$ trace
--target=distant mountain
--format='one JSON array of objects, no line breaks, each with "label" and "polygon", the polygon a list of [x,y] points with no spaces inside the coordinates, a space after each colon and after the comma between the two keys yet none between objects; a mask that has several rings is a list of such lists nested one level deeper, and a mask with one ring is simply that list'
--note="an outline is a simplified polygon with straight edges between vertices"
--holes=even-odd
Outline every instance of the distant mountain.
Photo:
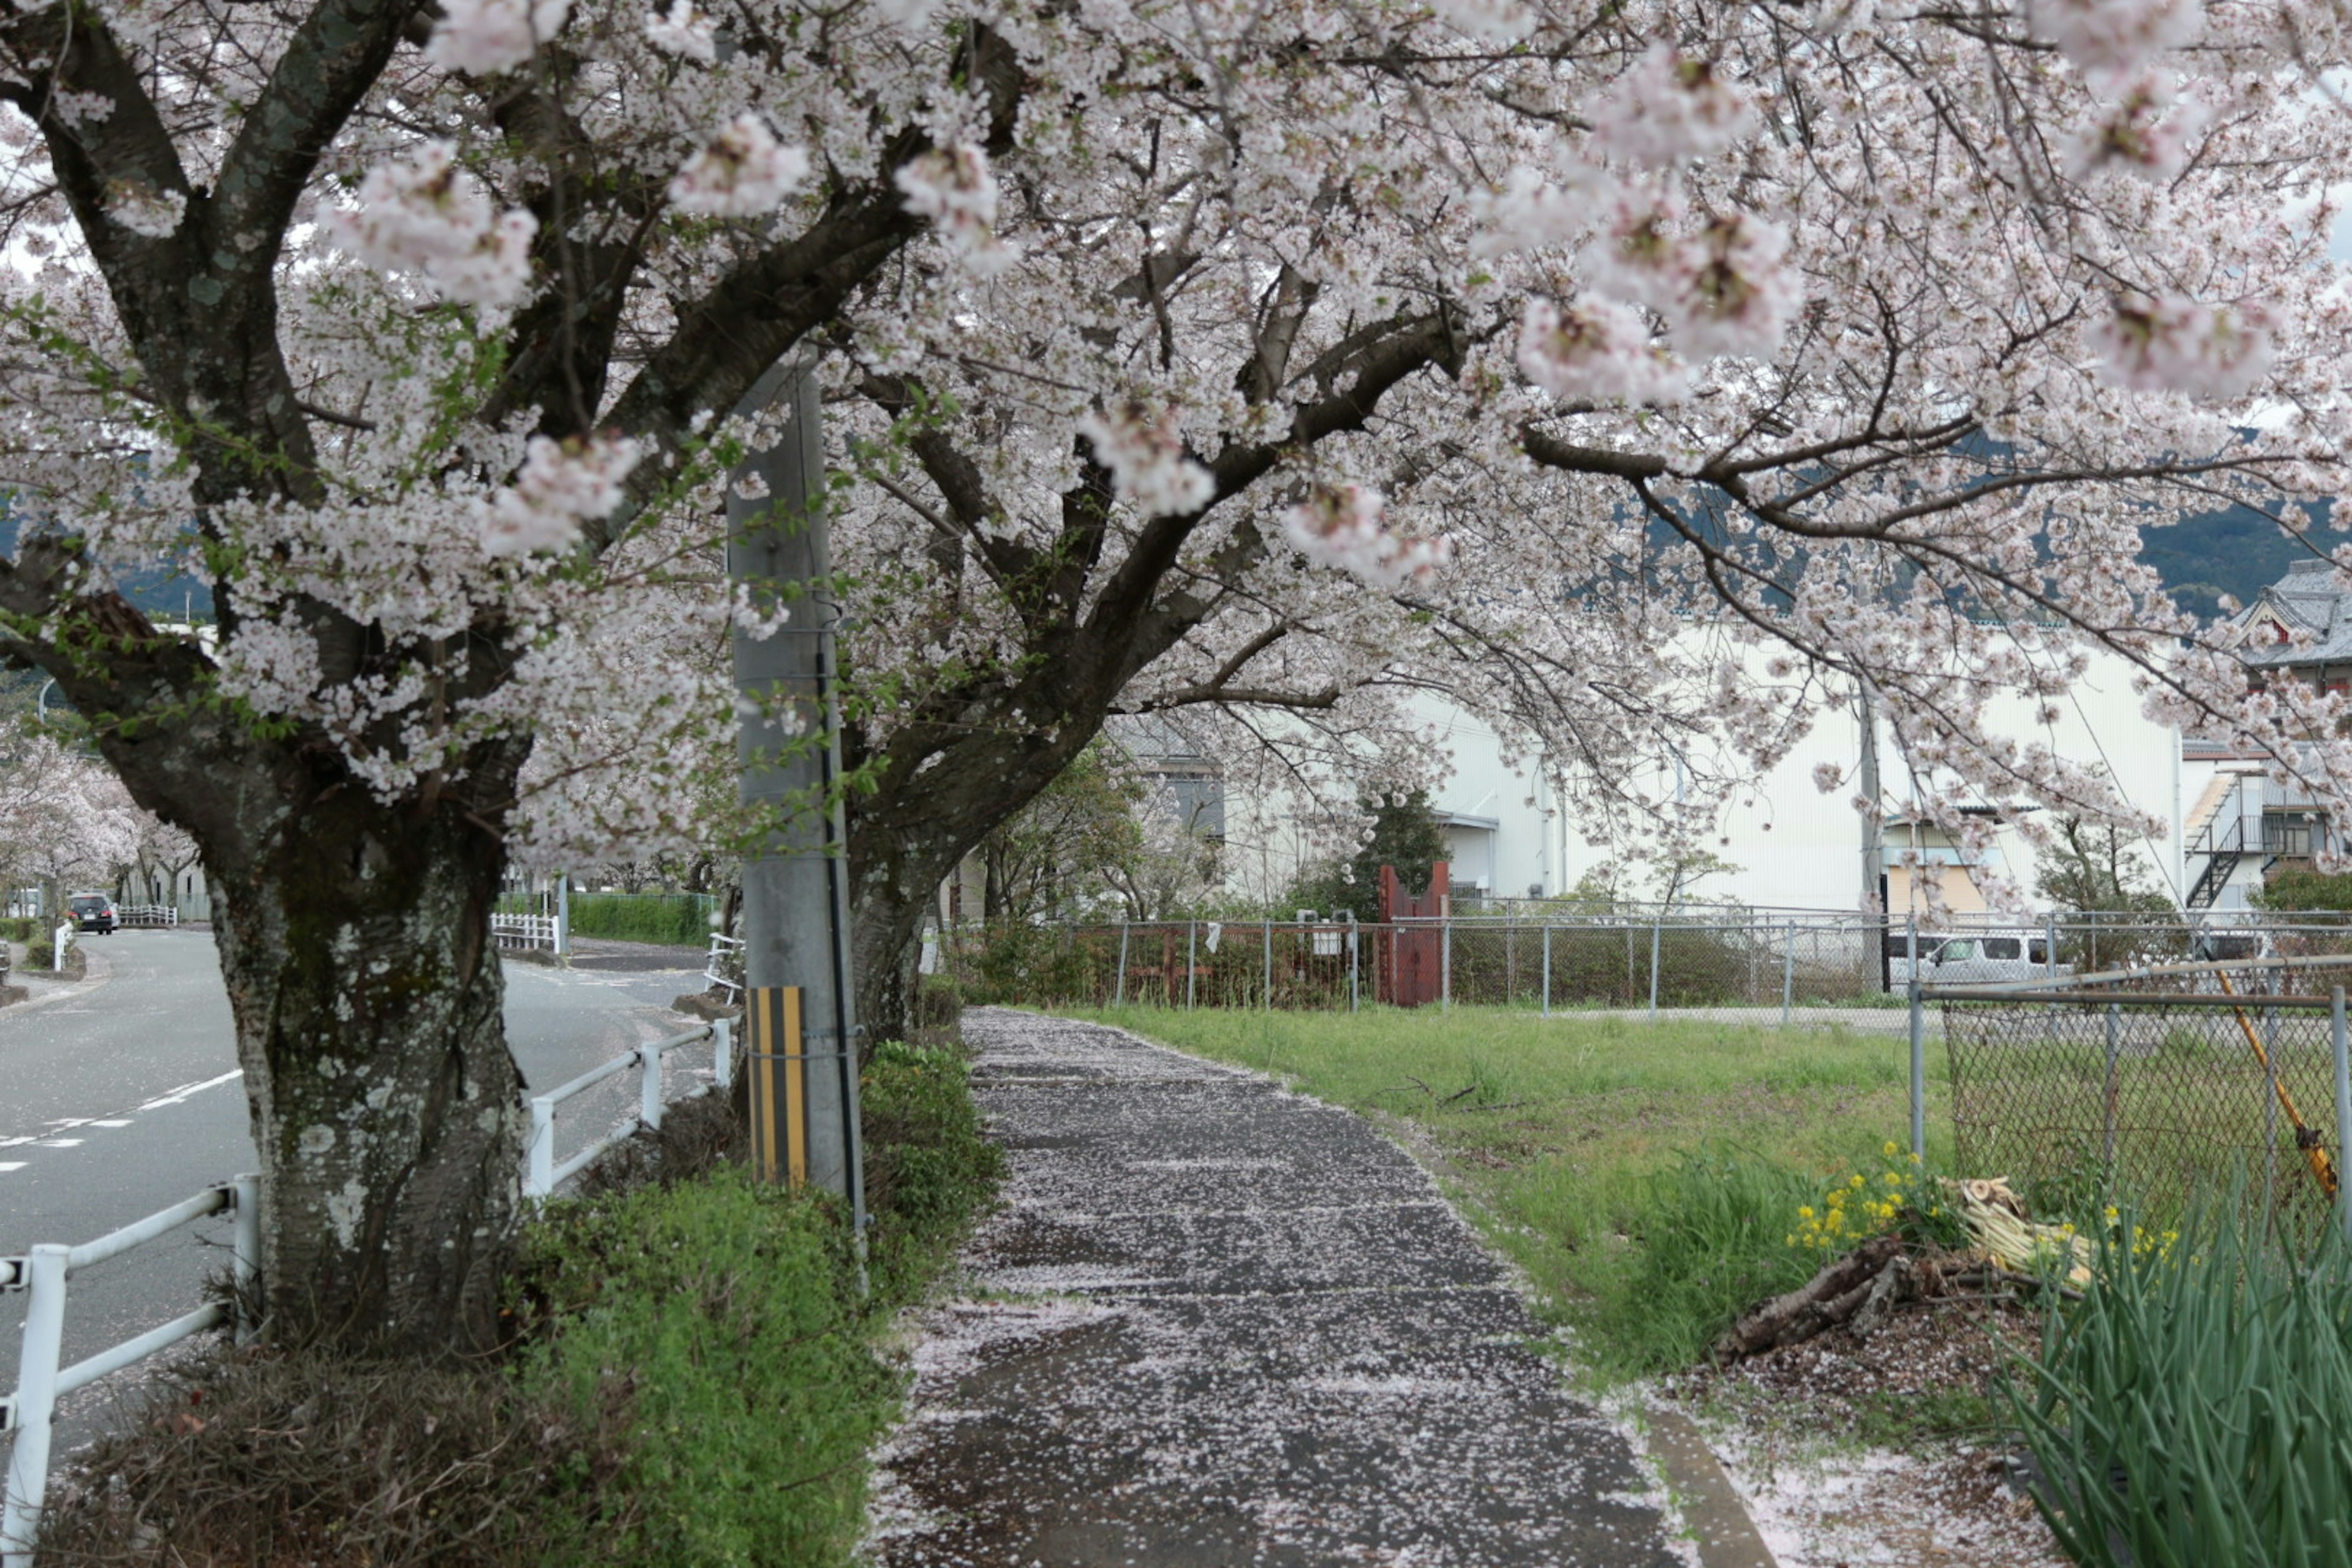
[{"label": "distant mountain", "polygon": [[2291,562],[2310,558],[2314,548],[2325,553],[2351,540],[2331,525],[2328,507],[2324,503],[2312,509],[2315,521],[2305,540],[2290,538],[2271,519],[2243,506],[2144,530],[2143,557],[2160,573],[2176,603],[2198,616],[2210,619],[2220,615],[2219,597],[2227,594],[2241,603],[2251,603],[2263,588],[2284,577]]},{"label": "distant mountain", "polygon": [[[152,618],[177,620],[188,619],[209,620],[213,613],[209,587],[176,569],[159,567],[127,569],[117,566],[116,578],[126,597]],[[0,556],[14,557],[20,521],[10,513],[6,498],[0,496]]]}]

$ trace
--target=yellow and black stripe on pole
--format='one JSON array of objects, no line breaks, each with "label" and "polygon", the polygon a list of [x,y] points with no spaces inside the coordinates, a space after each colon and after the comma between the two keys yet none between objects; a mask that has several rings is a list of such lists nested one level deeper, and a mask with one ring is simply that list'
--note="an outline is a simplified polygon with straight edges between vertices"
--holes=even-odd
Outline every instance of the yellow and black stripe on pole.
[{"label": "yellow and black stripe on pole", "polygon": [[751,1087],[751,1114],[754,1165],[760,1180],[770,1184],[783,1181],[796,1188],[805,1184],[807,1174],[807,1062],[803,1019],[803,987],[752,987],[746,993],[746,1018]]}]

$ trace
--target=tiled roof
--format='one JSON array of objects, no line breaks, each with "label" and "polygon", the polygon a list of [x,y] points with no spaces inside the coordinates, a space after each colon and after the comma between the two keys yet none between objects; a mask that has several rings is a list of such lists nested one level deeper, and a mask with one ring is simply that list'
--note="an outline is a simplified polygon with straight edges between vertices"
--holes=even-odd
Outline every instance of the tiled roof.
[{"label": "tiled roof", "polygon": [[[2253,668],[2280,668],[2327,663],[2352,663],[2352,594],[2337,586],[2331,561],[2315,560],[2293,562],[2285,577],[2265,588],[2258,599],[2239,615],[2236,624],[2245,632],[2240,653],[2245,663]],[[2308,638],[2286,642],[2275,641],[2274,626]]]}]

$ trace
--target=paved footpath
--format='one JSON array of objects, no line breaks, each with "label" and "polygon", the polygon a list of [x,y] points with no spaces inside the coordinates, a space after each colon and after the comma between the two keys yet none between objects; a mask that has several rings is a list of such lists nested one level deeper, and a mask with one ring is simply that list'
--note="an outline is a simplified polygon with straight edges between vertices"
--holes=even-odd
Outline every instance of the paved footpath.
[{"label": "paved footpath", "polygon": [[1108,1028],[989,1008],[966,1014],[981,1102],[1011,1157],[1005,1206],[967,1250],[966,1296],[925,1319],[909,1420],[883,1451],[873,1553],[887,1568],[1391,1565],[1395,1568],[1632,1568],[1681,1563],[1628,1441],[1563,1389],[1558,1367],[1528,1344],[1541,1334],[1503,1271],[1410,1157],[1363,1121],[1244,1072],[1180,1055]]}]

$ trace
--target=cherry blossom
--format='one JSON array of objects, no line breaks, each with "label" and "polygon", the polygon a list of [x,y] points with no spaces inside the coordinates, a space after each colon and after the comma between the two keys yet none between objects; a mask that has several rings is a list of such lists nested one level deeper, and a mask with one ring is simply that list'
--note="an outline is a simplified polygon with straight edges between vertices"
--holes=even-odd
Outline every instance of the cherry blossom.
[{"label": "cherry blossom", "polygon": [[1087,416],[1078,422],[1078,433],[1092,445],[1097,460],[1110,471],[1118,494],[1148,515],[1177,515],[1199,510],[1214,497],[1214,483],[1208,471],[1186,456],[1179,411],[1172,407],[1155,409],[1133,401],[1117,405],[1105,414]]},{"label": "cherry blossom", "polygon": [[110,218],[125,228],[147,237],[164,238],[177,231],[184,214],[187,199],[184,192],[160,189],[127,182],[116,182],[109,186],[106,210]]},{"label": "cherry blossom", "polygon": [[2215,308],[2183,296],[2121,297],[2090,338],[2091,348],[2101,355],[2103,373],[2118,385],[2143,391],[2177,390],[2206,397],[2232,397],[2252,388],[2269,364],[2272,351],[2265,314],[2254,307]]},{"label": "cherry blossom", "polygon": [[898,188],[906,194],[906,209],[931,221],[944,239],[971,270],[983,275],[999,271],[1017,258],[1017,250],[995,236],[999,197],[996,182],[984,150],[969,142],[927,153],[902,166],[894,176]]},{"label": "cherry blossom", "polygon": [[1394,588],[1430,578],[1452,561],[1453,546],[1448,539],[1415,537],[1391,531],[1385,517],[1385,498],[1377,490],[1356,484],[1318,485],[1307,499],[1283,514],[1283,535],[1310,561],[1344,570],[1379,587]]},{"label": "cherry blossom", "polygon": [[1648,328],[1633,309],[1594,297],[1562,308],[1542,299],[1529,300],[1521,324],[1517,363],[1529,380],[1563,399],[1620,399],[1633,404],[1671,401],[1682,395],[1687,380],[1683,371],[1650,338]]},{"label": "cherry blossom", "polygon": [[1713,156],[1738,144],[1750,133],[1757,120],[1748,97],[1726,82],[1707,61],[1686,57],[1666,44],[1653,45],[1621,79],[1597,110],[1594,140],[1611,154],[1639,164],[1661,167]]},{"label": "cherry blossom", "polygon": [[657,47],[672,54],[709,64],[716,59],[716,39],[713,20],[691,0],[673,0],[667,12],[650,15],[646,21],[646,37]]},{"label": "cherry blossom", "polygon": [[559,443],[545,437],[533,437],[516,482],[489,500],[482,527],[483,549],[491,556],[515,556],[566,548],[577,542],[582,522],[607,517],[623,500],[622,485],[639,458],[635,442],[604,436],[586,441]]},{"label": "cherry blossom", "polygon": [[2027,16],[2035,32],[2053,40],[2070,59],[2088,69],[2129,70],[2156,54],[2181,47],[2194,40],[2201,22],[2202,0],[2028,0]]},{"label": "cherry blossom", "polygon": [[680,211],[709,216],[732,217],[760,216],[773,211],[809,178],[810,163],[806,151],[780,143],[761,115],[748,110],[737,116],[679,169],[667,188],[671,203]]},{"label": "cherry blossom", "polygon": [[2074,133],[2071,140],[2070,171],[2076,179],[2087,179],[2103,171],[2118,170],[2155,183],[2168,180],[2179,172],[2193,142],[2210,117],[2201,104],[2175,104],[2173,83],[2166,73],[2147,73],[2122,86],[2115,101]]},{"label": "cherry blossom", "polygon": [[425,47],[425,58],[450,70],[478,74],[493,74],[511,69],[530,60],[540,46],[559,34],[570,14],[572,0],[444,0],[441,16]]},{"label": "cherry blossom", "polygon": [[446,141],[425,142],[413,156],[371,168],[360,185],[357,209],[331,209],[324,223],[333,240],[373,266],[422,271],[450,300],[499,308],[515,303],[530,287],[530,245],[537,228],[536,219],[524,210],[498,211],[479,180],[456,164],[457,144]]}]

